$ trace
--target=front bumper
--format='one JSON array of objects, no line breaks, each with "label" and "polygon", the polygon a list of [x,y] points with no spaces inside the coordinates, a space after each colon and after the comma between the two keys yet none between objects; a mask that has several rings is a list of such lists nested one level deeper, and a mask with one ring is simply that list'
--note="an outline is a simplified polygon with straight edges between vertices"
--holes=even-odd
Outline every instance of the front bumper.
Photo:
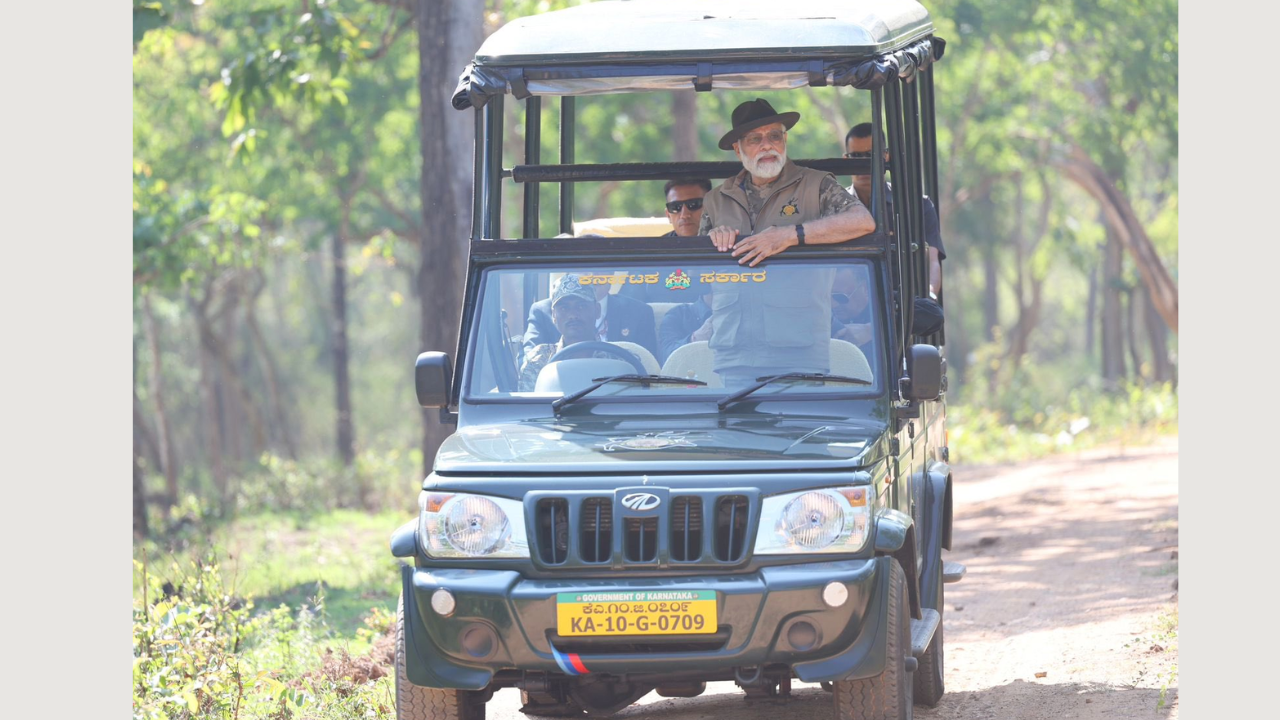
[{"label": "front bumper", "polygon": [[[425,687],[479,690],[489,684],[496,671],[506,669],[574,675],[586,673],[612,674],[681,673],[692,679],[730,669],[778,664],[791,666],[799,680],[811,682],[857,679],[879,675],[884,669],[888,634],[884,617],[888,599],[888,557],[767,567],[744,575],[695,578],[621,577],[615,580],[531,580],[515,571],[402,567],[408,680]],[[597,639],[561,638],[555,634],[557,592],[605,592],[632,590],[715,590],[719,631],[713,636],[642,637]],[[801,650],[790,643],[788,629],[796,622],[807,622],[817,630],[811,646]],[[832,580],[846,585],[849,599],[838,608],[829,608],[821,598],[823,588]],[[444,587],[456,598],[456,608],[448,618],[431,610],[431,594]],[[638,642],[648,645],[642,653],[618,647]],[[569,654],[577,661],[565,668]]]}]

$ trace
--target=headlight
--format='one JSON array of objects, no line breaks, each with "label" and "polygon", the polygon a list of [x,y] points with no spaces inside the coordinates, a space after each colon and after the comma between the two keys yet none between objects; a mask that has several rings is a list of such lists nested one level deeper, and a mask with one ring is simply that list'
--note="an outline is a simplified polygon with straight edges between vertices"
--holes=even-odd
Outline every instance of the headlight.
[{"label": "headlight", "polygon": [[868,500],[869,486],[859,486],[807,491],[770,497],[763,499],[759,533],[753,554],[847,553],[861,550],[867,539],[870,513]]},{"label": "headlight", "polygon": [[419,530],[423,546],[429,556],[440,558],[529,558],[529,552],[522,503],[518,501],[461,493],[442,493],[424,492],[420,497],[421,514]]}]

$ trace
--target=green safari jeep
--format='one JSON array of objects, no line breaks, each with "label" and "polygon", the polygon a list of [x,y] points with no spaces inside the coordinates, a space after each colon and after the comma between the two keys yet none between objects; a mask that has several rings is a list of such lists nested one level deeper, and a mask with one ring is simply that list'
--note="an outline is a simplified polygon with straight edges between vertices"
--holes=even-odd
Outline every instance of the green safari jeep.
[{"label": "green safari jeep", "polygon": [[[834,718],[910,718],[913,704],[936,705],[943,693],[943,586],[964,576],[963,565],[942,560],[951,543],[952,487],[947,448],[943,336],[911,333],[915,299],[927,296],[922,197],[937,194],[933,66],[944,50],[925,10],[912,0],[737,2],[598,2],[515,21],[489,36],[463,74],[453,105],[476,113],[476,202],[459,344],[454,355],[425,351],[416,362],[418,402],[454,425],[422,487],[419,516],[394,532],[390,550],[403,561],[396,659],[396,716],[404,720],[480,718],[495,690],[517,687],[526,713],[544,716],[610,715],[652,691],[667,697],[696,697],[710,681],[735,681],[749,697],[786,696],[794,679],[831,691]],[[714,248],[708,237],[573,237],[573,188],[577,182],[643,182],[678,177],[727,178],[743,169],[732,162],[577,163],[574,158],[575,102],[600,93],[845,88],[869,92],[875,131],[872,157],[797,159],[796,164],[843,175],[873,175],[875,232],[847,243],[793,247],[750,268]],[[702,301],[713,317],[736,312],[742,322],[667,352],[639,336],[567,343],[521,335],[523,320],[567,298],[584,306],[587,320],[561,317],[566,335],[600,313],[599,303],[633,304],[660,326],[667,315]],[[764,362],[748,383],[724,374],[716,359],[728,342],[746,346],[761,339],[819,363],[782,372]],[[503,106],[507,93],[524,103],[526,145],[523,165],[503,166]],[[832,338],[833,304],[850,302],[840,286],[856,287],[869,337],[861,343]],[[543,98],[559,98],[560,156],[556,165],[542,162],[539,138]],[[501,187],[509,179],[523,188],[523,238],[501,238]],[[541,184],[558,184],[559,237],[545,237],[538,223]]]}]

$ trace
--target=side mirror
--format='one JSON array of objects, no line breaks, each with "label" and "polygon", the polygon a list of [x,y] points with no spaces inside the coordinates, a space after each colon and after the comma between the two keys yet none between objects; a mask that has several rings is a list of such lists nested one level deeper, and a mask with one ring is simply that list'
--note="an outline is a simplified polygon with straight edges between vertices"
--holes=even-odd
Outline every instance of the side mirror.
[{"label": "side mirror", "polygon": [[441,352],[424,352],[418,356],[415,367],[415,387],[419,404],[425,408],[447,408],[450,400],[452,366],[448,354]]},{"label": "side mirror", "polygon": [[938,347],[927,344],[916,344],[911,347],[907,357],[908,386],[906,394],[907,398],[914,401],[933,400],[938,398],[943,388],[944,376],[944,363]]}]

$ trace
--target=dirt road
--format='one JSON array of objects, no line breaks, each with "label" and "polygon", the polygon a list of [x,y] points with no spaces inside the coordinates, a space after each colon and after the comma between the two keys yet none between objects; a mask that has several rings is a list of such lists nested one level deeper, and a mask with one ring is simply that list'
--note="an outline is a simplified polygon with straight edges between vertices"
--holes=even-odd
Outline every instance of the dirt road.
[{"label": "dirt road", "polygon": [[[1001,719],[1177,717],[1177,440],[1171,439],[1152,447],[1104,450],[1007,467],[956,468],[954,493],[956,512],[953,548],[946,557],[968,565],[965,581],[945,587],[946,695],[936,709],[916,708],[916,717],[955,720]],[[831,696],[816,686],[795,683],[791,698],[748,702],[734,683],[714,683],[700,698],[668,700],[651,693],[617,717],[695,720],[730,717],[736,720],[785,720],[829,717]],[[522,719],[515,690],[502,690],[488,703],[488,717],[495,720]]]}]

